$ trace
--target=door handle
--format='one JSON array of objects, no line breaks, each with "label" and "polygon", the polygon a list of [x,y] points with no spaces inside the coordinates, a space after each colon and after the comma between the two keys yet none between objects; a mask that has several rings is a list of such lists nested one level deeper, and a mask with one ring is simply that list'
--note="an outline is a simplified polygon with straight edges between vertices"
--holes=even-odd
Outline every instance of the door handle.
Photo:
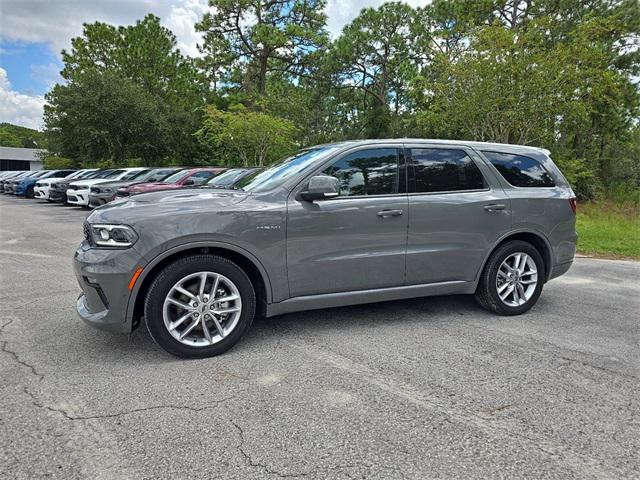
[{"label": "door handle", "polygon": [[501,211],[505,210],[505,205],[503,204],[491,204],[483,206],[484,210],[492,212],[493,211]]},{"label": "door handle", "polygon": [[398,216],[402,215],[403,211],[404,210],[398,209],[396,210],[384,210],[377,212],[377,216],[384,218],[394,216]]}]

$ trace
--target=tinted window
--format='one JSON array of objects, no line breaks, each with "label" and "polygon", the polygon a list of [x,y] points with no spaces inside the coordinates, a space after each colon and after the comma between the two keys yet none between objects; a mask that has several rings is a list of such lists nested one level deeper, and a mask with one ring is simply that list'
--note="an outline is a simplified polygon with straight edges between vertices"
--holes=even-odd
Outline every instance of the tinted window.
[{"label": "tinted window", "polygon": [[541,163],[530,157],[519,155],[484,151],[484,154],[490,161],[505,179],[510,184],[517,187],[551,187],[555,185],[553,179]]},{"label": "tinted window", "polygon": [[393,148],[375,149],[358,151],[347,155],[336,162],[324,171],[325,174],[333,176],[340,180],[341,190],[340,194],[344,196],[367,195],[377,195],[398,193],[398,171],[397,150]]},{"label": "tinted window", "polygon": [[128,173],[121,178],[121,180],[132,180],[140,177],[149,172],[149,170],[141,170],[139,171],[132,171]]},{"label": "tinted window", "polygon": [[204,183],[211,178],[215,176],[215,172],[209,171],[201,171],[193,174],[189,179],[196,185],[200,185]]},{"label": "tinted window", "polygon": [[463,150],[446,149],[411,148],[411,162],[414,174],[414,192],[437,192],[484,189],[486,185],[481,172],[474,162]]}]

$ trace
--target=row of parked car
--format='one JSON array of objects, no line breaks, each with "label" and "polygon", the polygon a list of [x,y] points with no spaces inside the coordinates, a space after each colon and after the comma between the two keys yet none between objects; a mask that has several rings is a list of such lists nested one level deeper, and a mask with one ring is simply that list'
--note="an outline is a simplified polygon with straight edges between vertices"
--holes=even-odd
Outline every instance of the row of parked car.
[{"label": "row of parked car", "polygon": [[161,167],[157,168],[141,167],[131,168],[21,171],[0,172],[0,192],[13,195],[92,208],[98,207],[116,199],[147,192],[180,188],[233,188],[234,184],[250,175],[258,173],[259,168],[236,168],[230,169],[218,167]]}]

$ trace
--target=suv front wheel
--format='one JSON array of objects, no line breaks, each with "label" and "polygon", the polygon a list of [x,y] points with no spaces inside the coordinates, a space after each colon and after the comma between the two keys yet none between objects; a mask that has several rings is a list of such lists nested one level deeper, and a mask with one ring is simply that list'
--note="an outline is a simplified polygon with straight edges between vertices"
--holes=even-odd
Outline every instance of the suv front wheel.
[{"label": "suv front wheel", "polygon": [[145,301],[145,316],[147,327],[154,341],[168,352],[181,357],[192,358],[202,358],[222,354],[233,346],[249,328],[253,320],[255,311],[255,293],[252,283],[244,271],[234,263],[225,258],[212,255],[195,255],[180,259],[166,266],[153,281],[148,291]]},{"label": "suv front wheel", "polygon": [[475,294],[476,299],[482,307],[492,312],[502,315],[515,315],[525,313],[536,303],[542,291],[545,275],[544,263],[541,255],[537,249],[526,241],[514,240],[501,245],[490,257],[484,269]]}]

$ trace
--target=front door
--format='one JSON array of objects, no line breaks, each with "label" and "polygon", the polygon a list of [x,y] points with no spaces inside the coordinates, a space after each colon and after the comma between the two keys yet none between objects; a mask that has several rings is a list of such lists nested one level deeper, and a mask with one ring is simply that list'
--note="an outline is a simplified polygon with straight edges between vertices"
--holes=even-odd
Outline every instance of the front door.
[{"label": "front door", "polygon": [[292,192],[288,202],[287,241],[287,263],[290,293],[291,297],[399,286],[404,284],[408,217],[408,201],[406,193],[406,172],[400,163],[402,149],[392,146],[381,146],[355,149],[341,155],[315,174],[325,173],[340,179],[341,189],[339,197],[309,202],[295,199],[296,193],[305,187],[306,182]]},{"label": "front door", "polygon": [[465,147],[450,147],[408,144],[406,150],[409,178],[409,230],[407,252],[407,284],[411,285],[453,281],[474,281],[489,250],[511,228],[511,206],[508,198],[490,169],[474,151]]}]

